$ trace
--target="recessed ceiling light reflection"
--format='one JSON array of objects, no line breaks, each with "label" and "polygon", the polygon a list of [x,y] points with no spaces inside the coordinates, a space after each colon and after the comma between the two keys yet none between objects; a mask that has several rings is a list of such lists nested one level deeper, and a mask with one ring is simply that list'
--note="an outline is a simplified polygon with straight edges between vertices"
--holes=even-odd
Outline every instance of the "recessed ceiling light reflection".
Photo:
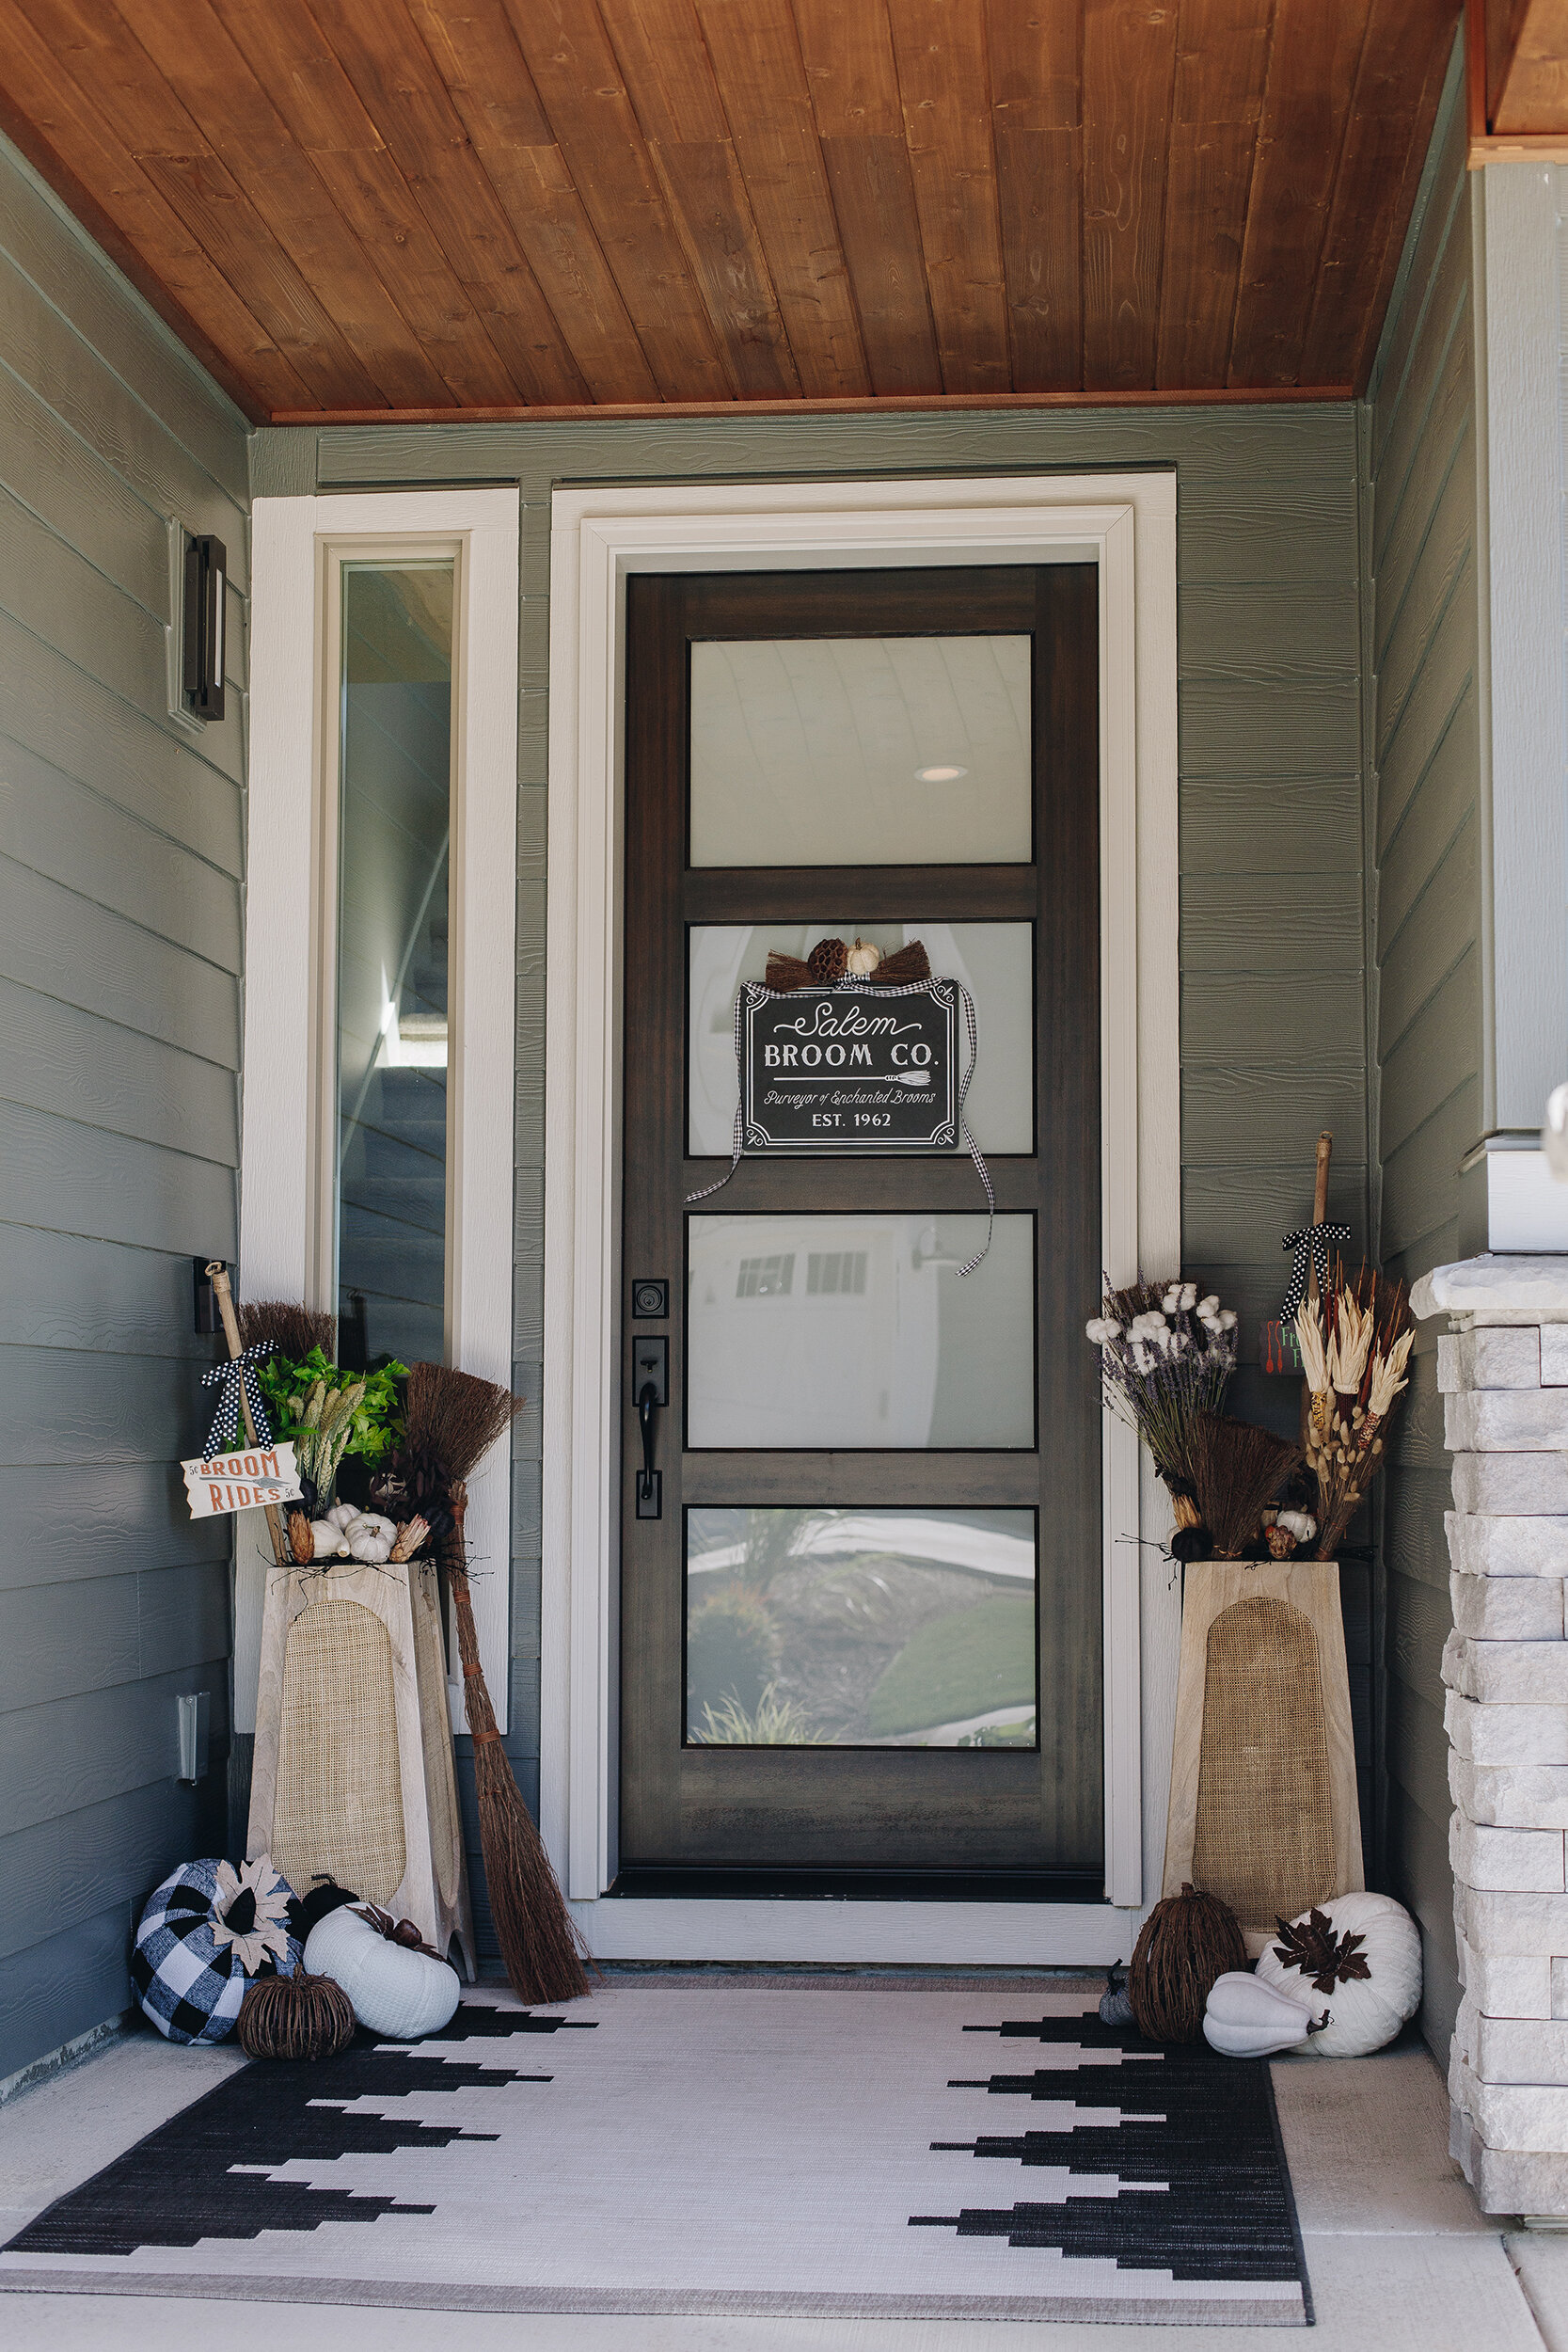
[{"label": "recessed ceiling light reflection", "polygon": [[915,771],[915,780],[923,783],[941,784],[955,782],[966,776],[969,771],[965,767],[953,765],[935,765]]}]

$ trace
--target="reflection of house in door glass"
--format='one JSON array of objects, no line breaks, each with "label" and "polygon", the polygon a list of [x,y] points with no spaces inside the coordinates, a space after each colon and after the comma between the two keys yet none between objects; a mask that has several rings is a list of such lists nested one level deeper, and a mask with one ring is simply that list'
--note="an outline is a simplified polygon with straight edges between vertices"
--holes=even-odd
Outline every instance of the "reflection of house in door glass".
[{"label": "reflection of house in door glass", "polygon": [[1028,1216],[999,1216],[990,1251],[978,1268],[960,1282],[956,1271],[985,1239],[983,1216],[695,1216],[689,1224],[689,1443],[693,1447],[790,1449],[1029,1447],[1034,1443],[1033,1228]]}]

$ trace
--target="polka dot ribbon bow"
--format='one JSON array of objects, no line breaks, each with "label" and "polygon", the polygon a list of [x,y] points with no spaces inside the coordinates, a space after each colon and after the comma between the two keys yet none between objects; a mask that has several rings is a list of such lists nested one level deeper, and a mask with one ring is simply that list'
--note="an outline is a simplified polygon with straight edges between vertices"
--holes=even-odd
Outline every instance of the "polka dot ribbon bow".
[{"label": "polka dot ribbon bow", "polygon": [[256,1377],[256,1364],[275,1350],[276,1343],[269,1341],[255,1343],[230,1360],[214,1366],[203,1375],[202,1386],[220,1386],[220,1399],[208,1433],[205,1452],[208,1459],[231,1450],[236,1441],[245,1442],[241,1406],[242,1396],[249,1403],[256,1447],[270,1451],[275,1441]]},{"label": "polka dot ribbon bow", "polygon": [[1329,1284],[1329,1246],[1349,1246],[1352,1229],[1346,1223],[1324,1223],[1299,1229],[1283,1236],[1281,1248],[1293,1253],[1291,1280],[1281,1311],[1282,1324],[1291,1326],[1306,1295],[1309,1262],[1316,1274],[1320,1295],[1327,1292]]}]

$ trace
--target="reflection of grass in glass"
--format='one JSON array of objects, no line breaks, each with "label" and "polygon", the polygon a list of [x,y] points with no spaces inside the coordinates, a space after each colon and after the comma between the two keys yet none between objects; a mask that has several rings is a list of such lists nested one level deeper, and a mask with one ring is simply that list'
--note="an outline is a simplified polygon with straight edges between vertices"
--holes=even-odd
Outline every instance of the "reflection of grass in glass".
[{"label": "reflection of grass in glass", "polygon": [[1033,1712],[1020,1721],[982,1725],[972,1733],[960,1735],[956,1743],[958,1748],[987,1748],[1006,1747],[1034,1748],[1037,1743],[1037,1715]]},{"label": "reflection of grass in glass", "polygon": [[774,1745],[826,1744],[825,1736],[815,1730],[807,1715],[791,1699],[779,1697],[771,1682],[761,1692],[754,1710],[748,1712],[732,1693],[725,1696],[717,1708],[705,1704],[703,1728],[693,1728],[689,1736],[700,1744]]},{"label": "reflection of grass in glass", "polygon": [[778,1645],[775,1627],[761,1594],[729,1585],[689,1610],[687,1642],[687,1672],[689,1711],[693,1712],[706,1700],[723,1695],[734,1699],[743,1711],[755,1707],[775,1675]]},{"label": "reflection of grass in glass", "polygon": [[873,1734],[883,1736],[919,1730],[988,1713],[999,1708],[1025,1703],[1035,1695],[1035,1604],[1032,1597],[1007,1596],[978,1603],[966,1611],[934,1619],[919,1629],[885,1671],[870,1699],[870,1724]]}]

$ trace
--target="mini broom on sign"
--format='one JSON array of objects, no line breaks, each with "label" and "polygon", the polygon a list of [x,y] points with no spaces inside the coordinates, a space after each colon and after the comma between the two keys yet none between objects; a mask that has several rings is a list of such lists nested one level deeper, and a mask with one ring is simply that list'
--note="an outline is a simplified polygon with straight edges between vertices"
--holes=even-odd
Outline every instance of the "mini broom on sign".
[{"label": "mini broom on sign", "polygon": [[509,1979],[519,1999],[530,2005],[569,2000],[589,1991],[580,1941],[504,1751],[480,1660],[464,1533],[468,1477],[508,1427],[522,1401],[506,1389],[448,1367],[423,1362],[413,1367],[408,1380],[406,1448],[400,1469],[406,1475],[410,1502],[435,1522],[453,1599],[468,1727],[472,1736],[481,1838],[491,1908]]}]

